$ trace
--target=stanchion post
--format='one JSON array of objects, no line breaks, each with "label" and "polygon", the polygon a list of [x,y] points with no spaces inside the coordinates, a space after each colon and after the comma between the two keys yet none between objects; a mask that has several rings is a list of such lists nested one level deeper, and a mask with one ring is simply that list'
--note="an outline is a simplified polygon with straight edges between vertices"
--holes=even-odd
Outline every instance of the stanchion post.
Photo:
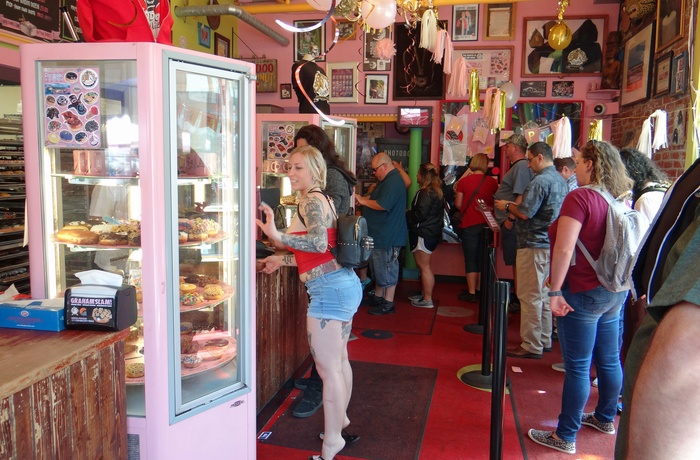
[{"label": "stanchion post", "polygon": [[504,416],[503,411],[505,399],[506,375],[506,360],[507,328],[506,313],[509,297],[510,286],[508,282],[499,281],[494,284],[495,294],[493,341],[493,364],[491,414],[490,441],[490,460],[502,460],[503,452],[503,430]]},{"label": "stanchion post", "polygon": [[476,334],[483,334],[486,324],[491,320],[490,305],[493,300],[493,287],[495,260],[495,249],[493,246],[492,230],[486,225],[482,230],[484,243],[483,247],[480,288],[481,292],[481,297],[479,303],[479,308],[478,323],[465,325],[463,329],[468,332]]}]

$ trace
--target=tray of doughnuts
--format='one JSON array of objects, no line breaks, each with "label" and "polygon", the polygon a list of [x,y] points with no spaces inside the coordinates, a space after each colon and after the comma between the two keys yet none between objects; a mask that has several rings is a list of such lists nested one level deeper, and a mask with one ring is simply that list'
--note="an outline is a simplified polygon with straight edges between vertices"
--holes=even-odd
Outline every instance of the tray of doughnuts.
[{"label": "tray of doughnuts", "polygon": [[[180,290],[180,311],[183,312],[200,309],[209,306],[213,306],[233,296],[234,291],[232,286],[209,275],[191,275],[181,279]],[[195,284],[196,277],[202,277],[199,284]]]}]

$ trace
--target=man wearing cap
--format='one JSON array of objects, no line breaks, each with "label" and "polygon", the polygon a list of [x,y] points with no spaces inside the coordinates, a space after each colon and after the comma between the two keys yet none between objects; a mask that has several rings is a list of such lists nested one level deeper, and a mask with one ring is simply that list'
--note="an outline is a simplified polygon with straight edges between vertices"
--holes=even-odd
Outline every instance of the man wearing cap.
[{"label": "man wearing cap", "polygon": [[[503,141],[506,157],[510,164],[510,168],[503,178],[494,196],[495,200],[502,200],[519,204],[522,200],[522,195],[534,176],[533,171],[529,168],[526,160],[527,142],[523,135],[513,134]],[[508,210],[495,209],[495,216],[501,228],[501,246],[505,265],[514,267],[517,249],[516,236],[514,226],[515,218],[508,216]],[[513,296],[510,303],[512,311],[517,311],[520,306],[518,298]],[[517,293],[517,280],[516,269],[512,270]]]}]

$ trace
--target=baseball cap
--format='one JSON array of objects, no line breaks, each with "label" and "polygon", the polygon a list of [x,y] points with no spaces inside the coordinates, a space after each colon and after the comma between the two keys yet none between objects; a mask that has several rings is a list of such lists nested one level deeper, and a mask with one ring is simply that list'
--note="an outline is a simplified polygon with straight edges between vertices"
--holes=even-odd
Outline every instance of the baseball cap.
[{"label": "baseball cap", "polygon": [[503,142],[503,144],[507,144],[509,143],[514,144],[524,149],[527,149],[528,145],[526,140],[525,137],[520,134],[513,134],[501,142]]}]

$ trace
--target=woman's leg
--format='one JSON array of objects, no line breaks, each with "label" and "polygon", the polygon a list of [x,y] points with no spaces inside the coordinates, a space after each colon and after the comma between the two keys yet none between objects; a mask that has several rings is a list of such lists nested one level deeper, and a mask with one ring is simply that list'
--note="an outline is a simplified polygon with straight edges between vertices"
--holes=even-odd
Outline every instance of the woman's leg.
[{"label": "woman's leg", "polygon": [[352,376],[347,358],[347,343],[350,329],[347,323],[336,320],[330,320],[307,317],[307,328],[311,352],[323,382],[324,436],[323,440],[322,455],[323,459],[333,459],[338,452],[344,447],[345,443],[341,435],[341,431],[345,423],[349,421],[346,414],[349,398],[348,390],[351,385]]},{"label": "woman's leg", "polygon": [[416,250],[413,254],[420,271],[420,275],[423,294],[423,299],[430,302],[432,299],[432,292],[434,287],[435,281],[434,275],[431,266],[431,255],[420,250]]},{"label": "woman's leg", "polygon": [[594,362],[596,367],[598,382],[598,403],[594,414],[596,419],[602,422],[612,422],[617,412],[617,404],[622,384],[622,371],[620,359],[619,336],[621,319],[619,318],[625,297],[627,292],[622,293],[616,293],[616,305],[602,315],[598,323],[598,328],[594,350]]}]

